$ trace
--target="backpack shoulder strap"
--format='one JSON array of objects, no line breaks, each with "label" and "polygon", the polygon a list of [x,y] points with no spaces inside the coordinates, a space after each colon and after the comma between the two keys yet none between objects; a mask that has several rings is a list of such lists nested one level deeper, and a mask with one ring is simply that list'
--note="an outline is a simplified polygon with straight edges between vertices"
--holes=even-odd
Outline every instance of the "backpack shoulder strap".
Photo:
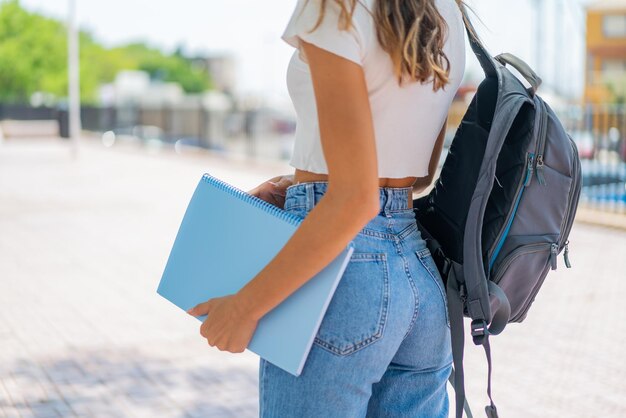
[{"label": "backpack shoulder strap", "polygon": [[[521,99],[498,104],[496,111],[502,116],[495,120],[490,131],[485,152],[476,185],[468,211],[464,234],[463,251],[463,279],[465,284],[467,296],[466,306],[469,315],[472,319],[472,329],[480,329],[487,330],[487,325],[492,319],[492,315],[490,303],[488,279],[483,262],[482,245],[482,239],[483,217],[494,181],[497,159],[505,138],[524,103]],[[481,344],[475,337],[474,343]]]},{"label": "backpack shoulder strap", "polygon": [[494,60],[478,37],[474,27],[469,19],[466,6],[461,4],[464,22],[470,45],[484,72],[487,77],[497,77],[496,64]]},{"label": "backpack shoulder strap", "polygon": [[446,289],[451,330],[451,345],[453,357],[453,372],[450,377],[451,382],[455,392],[455,418],[462,418],[464,408],[468,417],[472,418],[472,414],[466,399],[465,392],[463,363],[464,351],[464,328],[463,317],[464,319],[463,306],[464,302],[459,288],[460,276],[462,276],[462,266],[452,260],[446,283]]}]

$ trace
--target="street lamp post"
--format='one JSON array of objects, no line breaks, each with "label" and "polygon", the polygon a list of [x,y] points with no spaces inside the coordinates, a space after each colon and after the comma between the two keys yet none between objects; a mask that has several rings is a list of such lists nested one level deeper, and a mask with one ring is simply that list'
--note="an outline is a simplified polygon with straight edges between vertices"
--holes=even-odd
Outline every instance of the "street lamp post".
[{"label": "street lamp post", "polygon": [[76,16],[76,0],[68,0],[67,32],[68,40],[68,95],[69,99],[68,108],[68,114],[69,130],[72,146],[72,154],[74,158],[78,157],[80,134],[81,129],[80,110],[79,57],[79,43]]},{"label": "street lamp post", "polygon": [[545,35],[543,29],[544,18],[543,8],[545,0],[533,0],[533,4],[535,13],[535,59],[535,71],[540,74],[542,74],[544,66],[541,64],[545,57],[543,56],[544,50],[543,44],[545,41],[544,37]]}]

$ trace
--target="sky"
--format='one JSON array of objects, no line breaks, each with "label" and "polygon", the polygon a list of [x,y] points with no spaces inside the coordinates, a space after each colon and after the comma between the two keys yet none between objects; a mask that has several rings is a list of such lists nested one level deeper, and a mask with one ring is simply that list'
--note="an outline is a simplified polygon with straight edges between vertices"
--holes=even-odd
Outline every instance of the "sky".
[{"label": "sky", "polygon": [[[293,48],[283,41],[280,36],[296,5],[296,0],[178,0],[174,1],[156,0],[76,0],[79,25],[92,33],[97,40],[108,46],[134,41],[143,41],[169,52],[179,45],[183,45],[187,53],[228,53],[233,55],[237,64],[237,89],[239,93],[261,94],[280,101],[289,100],[286,85],[286,70]],[[480,18],[482,24],[471,14],[474,25],[492,55],[504,52],[511,52],[528,62],[546,81],[546,85],[568,95],[580,94],[583,78],[584,16],[579,4],[586,0],[466,0]],[[62,19],[66,18],[68,0],[21,0],[21,4],[28,9]],[[535,12],[537,1],[544,4],[542,41],[538,49]],[[467,76],[480,76],[480,68],[468,49]]]}]

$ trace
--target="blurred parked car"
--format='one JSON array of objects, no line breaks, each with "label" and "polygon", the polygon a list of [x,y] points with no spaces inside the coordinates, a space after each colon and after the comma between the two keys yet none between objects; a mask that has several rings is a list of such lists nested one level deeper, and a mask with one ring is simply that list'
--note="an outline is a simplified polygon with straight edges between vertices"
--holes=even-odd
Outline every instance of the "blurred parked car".
[{"label": "blurred parked car", "polygon": [[589,131],[573,131],[569,134],[571,134],[572,138],[575,142],[578,149],[579,157],[582,159],[594,159],[594,139],[592,133]]}]

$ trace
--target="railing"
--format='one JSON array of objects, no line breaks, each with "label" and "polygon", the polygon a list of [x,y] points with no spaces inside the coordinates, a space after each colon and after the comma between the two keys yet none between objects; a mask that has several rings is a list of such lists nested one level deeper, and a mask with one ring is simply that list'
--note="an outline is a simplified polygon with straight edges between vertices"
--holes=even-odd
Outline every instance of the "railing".
[{"label": "railing", "polygon": [[[295,122],[292,117],[267,107],[243,108],[234,107],[230,110],[208,110],[199,103],[190,105],[164,106],[142,106],[132,105],[120,107],[103,107],[83,105],[81,109],[81,121],[83,130],[102,134],[104,144],[110,146],[116,141],[131,141],[140,144],[170,144],[192,146],[221,151],[243,153],[252,156],[282,159],[288,158],[295,129]],[[34,108],[27,105],[5,104],[0,103],[0,120],[37,121],[45,120],[58,122],[60,136],[65,138],[69,137],[67,111],[59,108],[41,107]]]},{"label": "railing", "polygon": [[555,110],[566,128],[576,142],[581,159],[583,178],[583,187],[581,197],[581,205],[607,212],[626,214],[626,106],[617,104],[590,105],[583,106],[570,106]]},{"label": "railing", "polygon": [[[82,129],[103,133],[103,143],[110,144],[111,138],[134,138],[142,142],[180,143],[212,149],[245,153],[252,156],[281,159],[289,158],[296,123],[291,118],[269,109],[231,110],[226,112],[208,111],[199,107],[144,107],[106,108],[82,106]],[[566,129],[576,142],[582,163],[583,181],[581,204],[607,212],[626,214],[626,105],[598,105],[553,107]],[[51,119],[59,121],[61,136],[67,136],[67,113],[63,110],[0,104],[0,119]],[[454,135],[453,130],[448,133],[448,140]]]}]

